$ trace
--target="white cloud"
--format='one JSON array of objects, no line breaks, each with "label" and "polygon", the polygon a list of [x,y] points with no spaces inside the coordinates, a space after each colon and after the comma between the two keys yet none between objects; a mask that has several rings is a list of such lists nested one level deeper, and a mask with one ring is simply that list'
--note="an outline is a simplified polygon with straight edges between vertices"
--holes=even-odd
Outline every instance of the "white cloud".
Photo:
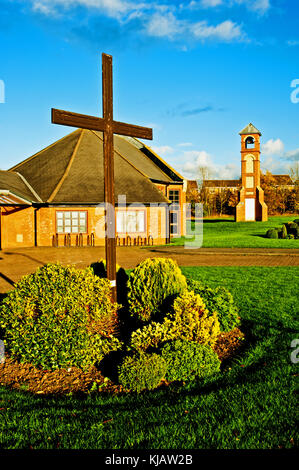
[{"label": "white cloud", "polygon": [[151,147],[158,155],[165,156],[173,153],[174,151],[175,150],[171,147],[166,145],[164,146],[151,146]]},{"label": "white cloud", "polygon": [[61,9],[66,10],[74,7],[81,6],[91,9],[96,9],[102,11],[109,16],[117,18],[121,18],[123,15],[136,10],[144,8],[146,5],[143,3],[134,3],[122,0],[32,0],[32,6],[34,11],[37,11],[46,15],[51,15],[61,13]]},{"label": "white cloud", "polygon": [[299,161],[299,148],[296,149],[291,151],[286,152],[283,156],[286,160],[295,161]]},{"label": "white cloud", "polygon": [[183,142],[176,145],[179,147],[192,147],[193,145],[192,143],[188,142]]},{"label": "white cloud", "polygon": [[[216,40],[224,41],[241,40],[245,38],[241,26],[229,20],[224,21],[218,24],[212,25],[205,21],[196,22],[179,17],[178,12],[179,8],[174,3],[166,4],[159,4],[151,1],[147,2],[123,0],[31,0],[32,10],[48,16],[59,16],[66,15],[70,9],[80,6],[95,10],[105,15],[116,19],[123,26],[137,19],[141,20],[140,23],[139,31],[150,37],[163,38],[174,40],[192,41],[197,40]],[[210,7],[212,3],[219,2],[219,0],[208,0]]]},{"label": "white cloud", "polygon": [[253,10],[256,10],[261,12],[265,12],[269,9],[271,5],[270,4],[270,0],[255,0],[252,6]]},{"label": "white cloud", "polygon": [[215,26],[209,26],[206,21],[199,22],[192,25],[192,31],[195,37],[199,39],[221,39],[227,41],[234,39],[240,39],[243,35],[242,31],[240,26],[233,22],[229,20],[227,20]]},{"label": "white cloud", "polygon": [[282,161],[283,160],[273,156],[269,156],[265,161],[261,160],[261,169],[264,174],[267,170],[274,174],[289,174],[291,169],[292,165],[290,162]]},{"label": "white cloud", "polygon": [[222,165],[214,163],[213,158],[208,152],[204,151],[185,151],[183,154],[183,158],[185,162],[181,167],[181,172],[186,175],[187,178],[201,180],[203,170],[207,178],[214,179],[238,179],[240,176],[240,167],[234,164],[230,164]]},{"label": "white cloud", "polygon": [[202,0],[201,3],[202,7],[206,8],[219,6],[219,5],[223,4],[223,1],[221,0]]},{"label": "white cloud", "polygon": [[180,34],[184,33],[184,22],[177,20],[177,19],[172,12],[169,12],[165,14],[158,13],[154,13],[150,18],[146,27],[146,31],[149,36],[160,37],[167,37],[171,39]]},{"label": "white cloud", "polygon": [[277,155],[282,154],[282,153],[284,150],[284,145],[280,138],[275,140],[273,139],[271,139],[266,142],[266,143],[262,145],[262,153],[266,155]]},{"label": "white cloud", "polygon": [[230,8],[239,5],[243,5],[249,10],[263,14],[271,8],[270,0],[200,0],[196,1],[194,0],[184,7],[193,10],[203,8],[213,8],[221,6]]},{"label": "white cloud", "polygon": [[238,4],[242,5],[244,4],[249,10],[256,11],[262,14],[266,13],[271,7],[270,0],[231,0],[231,5]]}]

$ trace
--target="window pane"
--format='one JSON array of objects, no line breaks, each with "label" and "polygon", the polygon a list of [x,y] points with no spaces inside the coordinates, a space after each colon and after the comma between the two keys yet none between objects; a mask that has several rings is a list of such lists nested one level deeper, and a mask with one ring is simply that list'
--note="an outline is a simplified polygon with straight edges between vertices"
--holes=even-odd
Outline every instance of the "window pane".
[{"label": "window pane", "polygon": [[136,212],[134,212],[130,211],[126,213],[126,224],[127,232],[135,232],[137,231],[137,227]]},{"label": "window pane", "polygon": [[144,232],[145,230],[145,215],[144,211],[138,211],[137,214],[137,232]]},{"label": "window pane", "polygon": [[116,231],[120,233],[121,233],[125,232],[124,221],[124,216],[125,212],[123,211],[117,211],[116,220]]},{"label": "window pane", "polygon": [[144,211],[118,211],[116,218],[116,229],[118,233],[135,233],[140,232],[140,233],[145,231],[145,215]]}]

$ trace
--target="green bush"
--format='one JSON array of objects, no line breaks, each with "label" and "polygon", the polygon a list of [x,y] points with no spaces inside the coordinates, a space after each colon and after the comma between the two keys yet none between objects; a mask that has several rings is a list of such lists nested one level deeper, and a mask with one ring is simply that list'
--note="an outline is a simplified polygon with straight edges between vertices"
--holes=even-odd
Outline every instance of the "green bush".
[{"label": "green bush", "polygon": [[130,356],[126,356],[119,368],[119,374],[118,376],[119,382],[125,389],[133,391],[140,392],[143,390],[151,390],[157,387],[165,376],[167,367],[165,360],[160,355],[143,353],[137,354]]},{"label": "green bush", "polygon": [[136,267],[130,274],[128,282],[128,302],[131,313],[139,320],[144,323],[156,319],[159,314],[162,310],[166,311],[174,296],[182,292],[186,289],[187,285],[186,279],[181,272],[176,262],[171,259],[161,258],[153,258],[145,260]]},{"label": "green bush", "polygon": [[176,339],[177,335],[174,328],[174,324],[169,319],[165,319],[163,323],[151,322],[150,324],[143,327],[133,332],[130,340],[129,347],[136,350],[140,352],[145,351],[151,348],[156,349],[163,343],[172,339]]},{"label": "green bush", "polygon": [[298,226],[299,224],[299,219],[295,219],[293,222],[297,224]]},{"label": "green bush", "polygon": [[14,290],[9,293],[0,306],[0,327],[4,329],[4,338],[7,352],[14,358],[21,362],[30,363],[47,369],[64,368],[72,366],[86,368],[102,360],[105,355],[121,346],[116,336],[118,331],[117,304],[113,304],[110,299],[110,286],[107,280],[96,277],[91,269],[78,270],[70,266],[63,266],[59,264],[49,264],[40,268],[34,273],[23,277],[17,284]]},{"label": "green bush", "polygon": [[287,229],[285,225],[285,223],[282,227],[282,233],[281,238],[283,239],[287,239]]},{"label": "green bush", "polygon": [[234,300],[232,295],[225,287],[219,286],[213,289],[207,286],[203,285],[200,281],[188,279],[187,282],[189,288],[201,297],[207,310],[211,313],[216,312],[220,325],[220,330],[223,332],[228,332],[236,327],[240,324],[240,320],[237,307],[234,303]]},{"label": "green bush", "polygon": [[272,228],[273,229],[269,229],[266,234],[266,237],[272,239],[278,239],[278,231],[276,229]]},{"label": "green bush", "polygon": [[205,306],[201,297],[192,291],[185,290],[181,295],[176,298],[173,304],[173,311],[168,314],[168,318],[173,321],[173,334],[178,338],[189,341],[194,341],[199,343],[206,344],[213,346],[217,340],[220,333],[220,326],[216,312],[209,313]]},{"label": "green bush", "polygon": [[205,378],[214,374],[220,370],[220,361],[216,353],[212,350],[210,346],[182,340],[179,339],[165,344],[161,350],[161,354],[167,365],[167,372],[165,378],[169,381],[181,380],[186,381],[194,380],[196,377],[201,378]]}]

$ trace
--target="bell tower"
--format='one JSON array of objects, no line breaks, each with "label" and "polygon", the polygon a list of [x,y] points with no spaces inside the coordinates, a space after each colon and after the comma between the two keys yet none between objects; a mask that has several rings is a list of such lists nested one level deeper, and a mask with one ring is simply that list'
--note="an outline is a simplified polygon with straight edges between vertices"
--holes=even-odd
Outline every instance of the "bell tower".
[{"label": "bell tower", "polygon": [[239,202],[236,208],[236,212],[235,219],[237,222],[242,221],[268,221],[267,206],[264,201],[264,193],[260,186],[260,141],[261,133],[251,122],[239,133],[241,137],[241,172],[242,186],[239,193]]}]

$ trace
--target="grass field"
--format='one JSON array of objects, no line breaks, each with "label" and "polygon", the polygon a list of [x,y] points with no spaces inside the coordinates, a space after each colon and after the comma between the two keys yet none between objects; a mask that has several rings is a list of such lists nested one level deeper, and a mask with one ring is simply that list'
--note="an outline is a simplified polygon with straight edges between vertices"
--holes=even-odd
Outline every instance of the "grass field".
[{"label": "grass field", "polygon": [[[269,239],[264,237],[269,228],[280,227],[284,224],[299,217],[293,216],[284,216],[270,217],[267,222],[241,222],[235,223],[233,218],[229,219],[205,219],[203,223],[203,247],[214,248],[299,248],[299,240],[281,240]],[[182,237],[177,239],[173,238],[171,244],[179,246],[184,244],[186,238]],[[195,225],[193,221],[191,229],[194,230]]]},{"label": "grass field", "polygon": [[0,448],[57,448],[138,449],[183,449],[208,448],[212,449],[293,448],[296,441],[295,412],[296,407],[295,384],[298,367],[290,362],[291,341],[298,336],[297,332],[299,268],[233,267],[191,267],[182,269],[186,275],[201,280],[213,286],[223,284],[231,290],[239,307],[247,337],[250,341],[245,351],[224,368],[223,373],[211,380],[203,383],[194,383],[190,386],[176,385],[163,389],[138,395],[106,396],[95,393],[83,397],[73,396],[57,397],[33,396],[23,391],[12,391],[0,386]]}]

